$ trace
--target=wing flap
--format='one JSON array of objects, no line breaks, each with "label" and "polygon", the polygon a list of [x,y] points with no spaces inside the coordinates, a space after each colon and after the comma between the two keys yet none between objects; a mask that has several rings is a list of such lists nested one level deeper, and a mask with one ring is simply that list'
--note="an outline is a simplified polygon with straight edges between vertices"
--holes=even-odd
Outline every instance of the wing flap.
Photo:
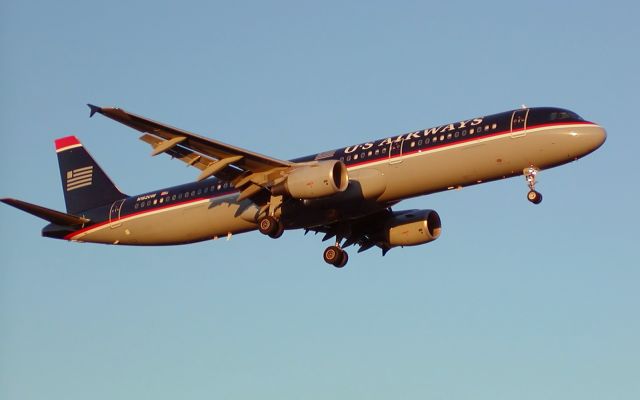
[{"label": "wing flap", "polygon": [[[170,145],[165,148],[163,144],[169,141],[149,134],[143,134],[139,139],[149,144],[154,150],[152,154],[161,149],[158,153],[165,153],[176,159],[181,161],[190,166],[197,168],[203,172],[201,175],[209,168],[220,161],[202,154],[197,153],[178,144]],[[242,171],[232,167],[230,163],[212,173],[208,174],[205,178],[213,175],[220,179],[227,181],[232,181],[241,175]]]}]

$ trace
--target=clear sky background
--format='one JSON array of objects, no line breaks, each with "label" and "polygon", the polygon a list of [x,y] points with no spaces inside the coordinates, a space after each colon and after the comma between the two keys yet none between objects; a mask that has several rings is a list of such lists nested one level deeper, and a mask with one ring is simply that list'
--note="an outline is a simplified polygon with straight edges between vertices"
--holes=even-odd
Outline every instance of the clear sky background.
[{"label": "clear sky background", "polygon": [[352,256],[346,269],[338,270],[323,263],[321,237],[290,231],[277,241],[252,233],[182,247],[138,248],[69,243],[40,237],[43,221],[4,205],[0,205],[0,398],[5,399],[404,399],[640,399],[640,375],[638,153],[640,7],[636,1],[434,2],[271,1],[191,2],[136,1],[117,2],[7,1],[0,2],[0,194],[64,210],[53,139],[71,134],[77,135],[124,192],[134,194],[193,180],[199,172],[165,156],[150,158],[148,145],[137,140],[139,133],[98,115],[90,120],[85,102],[114,106],[278,158],[291,158],[521,106],[563,106],[605,126],[609,136],[604,147],[580,161],[541,173],[538,188],[546,198],[538,207],[527,202],[523,177],[405,201],[396,208],[433,208],[440,213],[445,231],[439,240],[428,245],[393,250],[384,258],[377,249]]}]

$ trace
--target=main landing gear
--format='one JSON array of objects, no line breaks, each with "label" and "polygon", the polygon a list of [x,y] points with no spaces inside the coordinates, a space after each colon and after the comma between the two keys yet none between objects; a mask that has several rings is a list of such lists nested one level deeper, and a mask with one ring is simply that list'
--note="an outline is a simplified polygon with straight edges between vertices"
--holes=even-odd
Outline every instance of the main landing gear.
[{"label": "main landing gear", "polygon": [[349,258],[347,252],[342,249],[337,242],[336,245],[327,247],[324,251],[323,256],[325,262],[334,266],[337,268],[343,268],[347,263]]},{"label": "main landing gear", "polygon": [[527,183],[530,190],[527,195],[527,199],[534,204],[539,204],[542,200],[542,194],[536,191],[535,192],[536,177],[538,170],[533,167],[528,167],[523,170],[524,175]]},{"label": "main landing gear", "polygon": [[267,216],[262,218],[258,221],[258,225],[259,231],[263,234],[268,236],[274,239],[281,237],[284,231],[284,226],[282,223],[272,216]]},{"label": "main landing gear", "polygon": [[261,233],[275,239],[281,237],[284,231],[284,226],[278,218],[281,214],[281,209],[283,198],[282,196],[271,196],[269,203],[263,207],[263,208],[260,212],[263,216],[258,219],[258,228]]}]

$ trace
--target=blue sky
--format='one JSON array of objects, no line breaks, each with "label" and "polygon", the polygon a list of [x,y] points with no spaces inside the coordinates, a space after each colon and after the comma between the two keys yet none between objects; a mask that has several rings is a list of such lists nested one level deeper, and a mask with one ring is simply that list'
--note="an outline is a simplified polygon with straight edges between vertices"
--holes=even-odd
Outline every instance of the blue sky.
[{"label": "blue sky", "polygon": [[607,128],[608,140],[599,151],[575,163],[541,173],[538,187],[546,199],[539,207],[528,204],[522,177],[406,201],[397,208],[433,208],[442,215],[444,232],[439,240],[424,246],[393,250],[384,258],[375,250],[352,257],[344,271],[326,266],[320,256],[325,243],[294,230],[275,242],[256,233],[181,247],[133,248],[69,243],[40,237],[42,221],[6,206],[0,206],[0,399],[214,398],[219,399],[431,398],[436,399],[634,399],[640,397],[640,346],[638,244],[637,130],[639,74],[637,2],[439,2],[157,2],[38,2],[9,0],[0,4],[0,133],[5,151],[0,161],[0,194],[64,210],[53,139],[75,133],[125,192],[135,194],[196,179],[197,172],[165,157],[152,158],[136,132],[99,116],[89,119],[85,102],[116,106],[208,136],[280,158],[294,157],[526,105],[567,107]]}]

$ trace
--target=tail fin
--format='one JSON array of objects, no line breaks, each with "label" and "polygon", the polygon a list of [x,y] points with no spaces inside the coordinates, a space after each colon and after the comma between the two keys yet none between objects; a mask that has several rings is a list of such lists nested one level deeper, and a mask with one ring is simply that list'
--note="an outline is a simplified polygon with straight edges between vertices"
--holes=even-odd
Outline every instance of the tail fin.
[{"label": "tail fin", "polygon": [[108,204],[126,197],[114,184],[95,161],[75,136],[69,136],[55,140],[55,144],[60,170],[67,212],[72,215],[93,208]]}]

